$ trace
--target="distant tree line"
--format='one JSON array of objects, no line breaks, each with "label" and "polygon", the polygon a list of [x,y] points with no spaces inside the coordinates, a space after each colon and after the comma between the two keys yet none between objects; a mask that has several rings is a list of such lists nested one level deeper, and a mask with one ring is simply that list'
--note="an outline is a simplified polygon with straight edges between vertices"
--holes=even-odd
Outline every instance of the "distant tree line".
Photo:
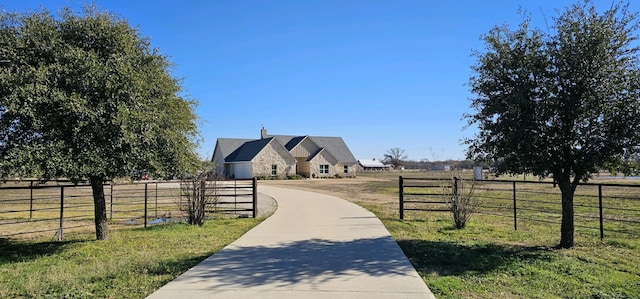
[{"label": "distant tree line", "polygon": [[480,164],[471,160],[454,160],[450,159],[446,160],[429,161],[428,159],[423,159],[419,161],[413,160],[409,160],[407,155],[405,154],[405,150],[397,147],[389,149],[381,160],[381,162],[387,165],[393,165],[397,168],[402,166],[406,169],[414,169],[425,170],[442,171],[446,169],[455,170],[472,169],[476,166],[485,166],[484,164]]},{"label": "distant tree line", "polygon": [[474,168],[474,166],[483,166],[478,164],[472,160],[453,160],[431,161],[424,159],[419,161],[411,160],[403,161],[403,166],[407,169],[431,170],[434,171],[442,171],[448,167],[452,170],[470,170]]}]

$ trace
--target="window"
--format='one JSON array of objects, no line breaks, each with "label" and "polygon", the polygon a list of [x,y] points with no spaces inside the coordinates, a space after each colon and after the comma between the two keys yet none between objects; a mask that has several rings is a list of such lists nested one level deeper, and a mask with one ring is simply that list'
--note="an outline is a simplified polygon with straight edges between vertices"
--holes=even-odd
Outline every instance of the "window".
[{"label": "window", "polygon": [[348,165],[344,165],[344,174],[348,174],[349,173],[349,169]]},{"label": "window", "polygon": [[320,165],[319,173],[322,174],[329,174],[329,165]]},{"label": "window", "polygon": [[277,176],[277,165],[273,164],[275,165],[272,165],[271,174],[273,176]]}]

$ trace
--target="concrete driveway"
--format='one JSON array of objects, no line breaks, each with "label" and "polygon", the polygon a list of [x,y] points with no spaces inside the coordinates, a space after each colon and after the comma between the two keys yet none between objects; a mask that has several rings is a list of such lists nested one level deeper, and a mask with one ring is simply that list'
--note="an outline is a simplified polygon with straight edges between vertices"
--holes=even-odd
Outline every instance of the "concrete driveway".
[{"label": "concrete driveway", "polygon": [[381,222],[370,212],[354,204],[339,198],[318,193],[260,185],[259,192],[276,199],[278,206],[276,213],[234,242],[152,294],[148,298],[348,298],[435,298]]}]

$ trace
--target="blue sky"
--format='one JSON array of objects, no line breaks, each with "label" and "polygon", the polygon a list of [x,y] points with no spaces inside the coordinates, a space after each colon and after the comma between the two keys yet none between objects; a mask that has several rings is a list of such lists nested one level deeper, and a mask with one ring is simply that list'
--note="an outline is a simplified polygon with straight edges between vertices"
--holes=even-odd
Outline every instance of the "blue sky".
[{"label": "blue sky", "polygon": [[[470,112],[468,82],[475,59],[471,50],[483,50],[480,36],[496,25],[506,23],[515,28],[521,21],[520,8],[529,12],[535,25],[545,29],[545,19],[550,23],[557,12],[575,1],[511,1],[507,0],[467,1],[210,1],[156,1],[95,0],[97,7],[123,17],[176,65],[172,71],[176,77],[182,78],[185,95],[198,101],[199,126],[203,140],[198,151],[202,157],[211,158],[217,137],[258,138],[262,125],[272,134],[330,136],[341,136],[358,159],[381,158],[388,149],[398,147],[405,150],[410,159],[464,159],[466,149],[459,141],[476,133],[474,128],[465,128],[464,113]],[[78,10],[85,1],[65,0],[23,0],[0,3],[0,7],[10,11],[34,10],[43,6],[54,12],[64,5]],[[607,9],[612,1],[596,1],[599,9]],[[631,4],[631,11],[640,11],[639,4]]]}]

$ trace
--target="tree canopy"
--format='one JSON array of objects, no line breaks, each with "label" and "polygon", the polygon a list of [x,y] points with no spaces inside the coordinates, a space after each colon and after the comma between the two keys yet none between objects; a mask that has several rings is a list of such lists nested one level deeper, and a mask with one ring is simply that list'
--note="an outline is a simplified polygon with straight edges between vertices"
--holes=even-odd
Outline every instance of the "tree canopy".
[{"label": "tree canopy", "polygon": [[99,197],[103,181],[117,177],[128,176],[135,170],[146,170],[154,176],[171,177],[183,174],[197,168],[199,161],[195,150],[198,134],[194,110],[196,101],[182,97],[181,81],[172,76],[168,59],[164,56],[123,19],[89,5],[80,14],[64,7],[57,16],[45,10],[25,13],[0,13],[0,126],[0,176],[36,177],[41,179],[64,177],[77,181],[90,180]]},{"label": "tree canopy", "polygon": [[532,29],[528,17],[514,31],[506,25],[493,27],[483,38],[487,49],[476,53],[477,64],[472,67],[475,74],[470,79],[471,92],[476,96],[470,100],[474,112],[466,115],[469,125],[477,125],[480,131],[472,138],[466,140],[469,158],[493,163],[499,173],[529,173],[542,177],[553,176],[562,190],[563,212],[560,243],[562,247],[573,247],[573,195],[578,184],[587,180],[600,169],[613,166],[624,169],[639,150],[640,138],[640,74],[637,33],[639,26],[636,13],[630,12],[627,5],[618,2],[602,13],[598,13],[592,1],[585,1],[571,6],[554,19],[551,30]]}]

